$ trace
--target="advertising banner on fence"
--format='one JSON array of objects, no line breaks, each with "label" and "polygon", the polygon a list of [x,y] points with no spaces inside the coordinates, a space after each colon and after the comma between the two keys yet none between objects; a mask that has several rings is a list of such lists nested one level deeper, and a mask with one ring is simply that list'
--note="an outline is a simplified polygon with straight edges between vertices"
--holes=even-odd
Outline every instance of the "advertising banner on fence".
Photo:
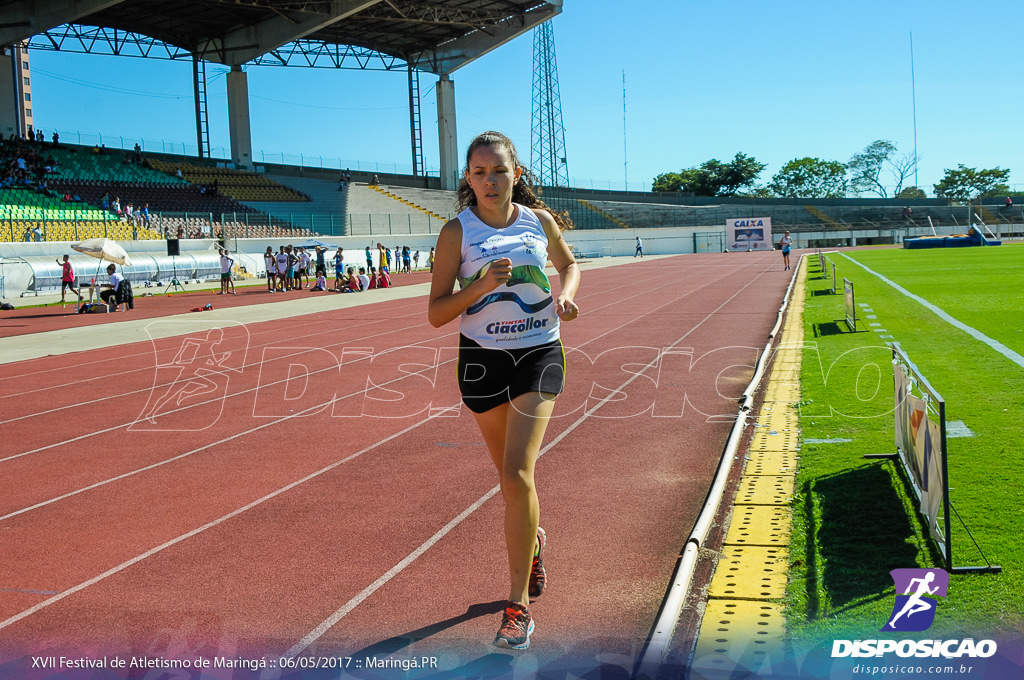
[{"label": "advertising banner on fence", "polygon": [[772,241],[771,217],[759,217],[755,218],[748,218],[726,219],[727,250],[731,252],[762,251],[771,250],[773,246]]},{"label": "advertising banner on fence", "polygon": [[855,296],[853,283],[844,277],[844,311],[845,321],[851,331],[856,332],[856,315]]},{"label": "advertising banner on fence", "polygon": [[942,543],[943,539],[938,523],[942,506],[944,483],[942,475],[941,427],[929,416],[926,402],[910,393],[910,382],[902,367],[894,363],[895,403],[895,442],[904,465],[920,495],[921,511],[927,518],[932,535]]}]

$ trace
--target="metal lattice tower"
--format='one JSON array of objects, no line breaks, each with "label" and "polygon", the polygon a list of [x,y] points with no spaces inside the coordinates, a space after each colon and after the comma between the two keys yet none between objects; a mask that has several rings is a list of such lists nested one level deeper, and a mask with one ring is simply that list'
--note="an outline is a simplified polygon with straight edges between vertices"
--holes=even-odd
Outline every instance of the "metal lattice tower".
[{"label": "metal lattice tower", "polygon": [[549,20],[534,28],[534,65],[531,140],[531,168],[535,174],[537,183],[543,186],[569,186],[562,115],[558,82],[553,31]]},{"label": "metal lattice tower", "polygon": [[202,158],[210,158],[210,153],[209,123],[206,87],[207,83],[205,61],[193,55],[193,71],[195,106],[197,131],[198,156]]},{"label": "metal lattice tower", "polygon": [[419,72],[408,65],[408,71],[410,114],[411,143],[412,155],[412,167],[414,176],[420,176],[425,174],[425,164],[422,137]]}]

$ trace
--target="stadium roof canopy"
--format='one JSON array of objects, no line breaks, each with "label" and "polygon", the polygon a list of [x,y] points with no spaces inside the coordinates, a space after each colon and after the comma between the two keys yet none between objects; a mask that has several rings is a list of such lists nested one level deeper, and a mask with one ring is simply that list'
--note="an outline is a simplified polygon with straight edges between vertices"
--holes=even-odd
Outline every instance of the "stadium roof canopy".
[{"label": "stadium roof canopy", "polygon": [[167,0],[16,0],[0,3],[0,45],[11,45],[28,39],[30,48],[210,61],[236,67],[247,63],[262,64],[345,67],[352,63],[365,69],[374,55],[419,70],[441,74],[450,73],[561,12],[562,0]]}]

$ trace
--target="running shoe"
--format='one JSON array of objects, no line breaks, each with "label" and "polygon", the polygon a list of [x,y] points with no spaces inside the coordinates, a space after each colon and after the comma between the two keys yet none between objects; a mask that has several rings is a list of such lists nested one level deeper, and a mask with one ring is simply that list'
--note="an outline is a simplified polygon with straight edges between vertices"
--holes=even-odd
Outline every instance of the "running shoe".
[{"label": "running shoe", "polygon": [[530,643],[530,636],[534,629],[534,622],[527,606],[507,600],[500,628],[494,641],[494,645],[498,647],[516,650],[522,650],[528,648]]},{"label": "running shoe", "polygon": [[537,541],[538,545],[536,553],[533,559],[529,582],[528,591],[530,598],[536,598],[542,594],[547,583],[546,572],[543,562],[543,555],[546,544],[546,534],[542,528],[538,528],[537,535]]}]

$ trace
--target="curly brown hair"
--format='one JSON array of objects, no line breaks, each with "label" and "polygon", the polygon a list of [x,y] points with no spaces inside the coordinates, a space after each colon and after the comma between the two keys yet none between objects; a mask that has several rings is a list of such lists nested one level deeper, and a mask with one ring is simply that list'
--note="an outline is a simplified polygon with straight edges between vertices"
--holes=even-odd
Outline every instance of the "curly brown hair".
[{"label": "curly brown hair", "polygon": [[518,154],[513,143],[507,136],[495,131],[488,131],[480,134],[470,143],[466,156],[466,168],[460,181],[457,193],[457,211],[460,212],[466,208],[477,204],[476,196],[465,177],[472,155],[478,147],[485,146],[504,147],[508,152],[514,168],[522,168],[522,174],[519,181],[513,185],[512,202],[534,209],[541,209],[550,213],[561,230],[572,229],[574,226],[567,211],[554,211],[535,194],[532,173],[519,160]]}]

